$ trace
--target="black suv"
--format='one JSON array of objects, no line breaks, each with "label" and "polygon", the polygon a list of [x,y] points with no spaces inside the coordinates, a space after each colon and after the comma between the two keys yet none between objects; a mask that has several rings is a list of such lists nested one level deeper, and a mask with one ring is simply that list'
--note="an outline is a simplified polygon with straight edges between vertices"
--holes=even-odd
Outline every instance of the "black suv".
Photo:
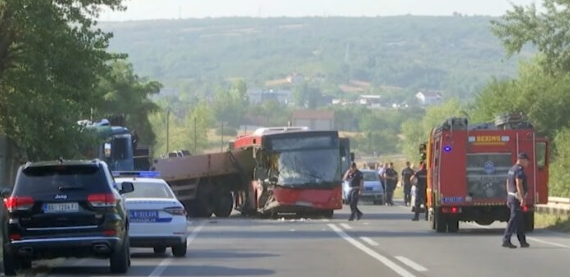
[{"label": "black suv", "polygon": [[100,160],[84,161],[60,161],[28,163],[19,168],[15,184],[13,189],[5,188],[0,193],[5,202],[1,222],[4,256],[3,261],[5,275],[15,275],[17,270],[30,268],[33,260],[49,259],[62,257],[69,258],[97,258],[110,259],[110,270],[114,273],[126,273],[130,265],[129,234],[128,214],[121,194],[132,192],[134,188],[132,183],[123,182],[120,191],[115,186],[113,177],[106,163]]}]

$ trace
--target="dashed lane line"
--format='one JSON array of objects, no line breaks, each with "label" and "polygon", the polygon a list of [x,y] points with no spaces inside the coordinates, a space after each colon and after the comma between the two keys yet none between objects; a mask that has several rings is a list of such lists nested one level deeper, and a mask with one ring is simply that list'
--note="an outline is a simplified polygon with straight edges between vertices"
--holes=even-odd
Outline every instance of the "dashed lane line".
[{"label": "dashed lane line", "polygon": [[355,239],[350,236],[337,226],[333,224],[327,224],[335,233],[345,240],[358,249],[362,251],[391,269],[399,275],[403,277],[417,277],[407,270],[386,257],[378,253],[365,245],[359,241]]},{"label": "dashed lane line", "polygon": [[404,264],[413,269],[419,272],[423,272],[428,271],[428,269],[417,263],[405,257],[401,256],[395,256],[396,260],[397,259]]},{"label": "dashed lane line", "polygon": [[360,239],[372,246],[379,246],[379,243],[378,243],[372,239],[368,237],[360,237]]},{"label": "dashed lane line", "polygon": [[[162,260],[160,264],[152,271],[148,277],[160,277],[163,272],[167,269],[172,262],[173,259],[169,257]],[[187,245],[189,245],[197,236],[204,226],[206,222],[204,220],[202,223],[195,228],[193,230],[189,236],[187,238]]]},{"label": "dashed lane line", "polygon": [[345,229],[349,230],[353,229],[352,226],[351,226],[346,223],[340,223],[340,226],[344,228]]}]

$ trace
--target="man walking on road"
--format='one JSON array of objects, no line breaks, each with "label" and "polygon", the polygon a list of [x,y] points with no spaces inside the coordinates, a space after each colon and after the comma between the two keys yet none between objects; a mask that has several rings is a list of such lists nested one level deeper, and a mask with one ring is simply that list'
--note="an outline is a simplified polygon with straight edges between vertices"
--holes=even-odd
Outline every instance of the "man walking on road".
[{"label": "man walking on road", "polygon": [[504,234],[502,246],[508,248],[518,248],[511,243],[511,236],[516,232],[521,248],[526,248],[530,246],[526,241],[524,218],[523,217],[522,209],[526,204],[525,198],[528,191],[527,177],[523,169],[528,166],[529,160],[528,155],[523,152],[518,154],[517,161],[515,165],[509,170],[506,184],[507,190],[507,204],[510,210],[510,217]]},{"label": "man walking on road", "polygon": [[408,160],[406,163],[406,167],[401,171],[404,194],[404,201],[406,206],[412,205],[411,204],[411,190],[412,186],[411,179],[415,172],[414,171],[410,166],[410,162]]},{"label": "man walking on road", "polygon": [[358,201],[363,189],[363,176],[362,172],[358,170],[356,163],[353,162],[351,166],[345,174],[342,181],[349,181],[350,190],[348,195],[348,199],[350,204],[351,213],[349,221],[353,221],[355,217],[359,221],[363,214],[357,207]]},{"label": "man walking on road", "polygon": [[[427,194],[427,171],[425,163],[420,163],[420,170],[415,173],[410,179],[411,182],[415,181],[416,183],[414,210],[414,217],[411,219],[414,221],[418,221],[421,207],[422,203],[425,205]],[[427,208],[426,210],[426,220],[427,218]]]}]

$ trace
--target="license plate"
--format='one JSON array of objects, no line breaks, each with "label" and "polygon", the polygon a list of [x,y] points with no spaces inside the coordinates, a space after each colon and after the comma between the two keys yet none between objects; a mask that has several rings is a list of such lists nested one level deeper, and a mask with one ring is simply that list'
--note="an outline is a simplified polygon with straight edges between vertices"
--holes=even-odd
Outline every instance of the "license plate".
[{"label": "license plate", "polygon": [[131,222],[155,222],[159,219],[159,215],[158,211],[129,211],[129,215]]},{"label": "license plate", "polygon": [[371,191],[374,189],[371,187],[366,187],[365,190],[367,191]]},{"label": "license plate", "polygon": [[44,205],[43,209],[45,213],[60,213],[77,212],[79,211],[79,207],[78,203],[49,203]]}]

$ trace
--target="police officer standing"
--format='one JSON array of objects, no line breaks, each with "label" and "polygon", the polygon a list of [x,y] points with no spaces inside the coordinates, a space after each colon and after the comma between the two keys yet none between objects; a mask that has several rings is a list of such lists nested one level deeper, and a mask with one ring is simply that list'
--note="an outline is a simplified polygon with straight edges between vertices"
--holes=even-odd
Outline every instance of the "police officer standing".
[{"label": "police officer standing", "polygon": [[504,234],[502,246],[508,248],[518,248],[511,243],[511,236],[516,232],[521,248],[526,248],[530,246],[526,241],[524,221],[522,209],[526,204],[525,198],[528,191],[527,177],[523,169],[529,165],[529,159],[527,154],[521,151],[518,155],[516,164],[509,170],[506,184],[507,188],[507,204],[510,209],[510,217],[506,228]]},{"label": "police officer standing", "polygon": [[415,173],[413,169],[411,168],[410,163],[408,160],[406,163],[406,167],[401,171],[403,185],[404,195],[404,201],[406,206],[412,205],[411,204],[411,189],[412,187],[411,178],[414,174]]},{"label": "police officer standing", "polygon": [[[421,162],[420,165],[420,169],[415,174],[411,176],[410,181],[415,181],[416,190],[414,208],[414,216],[411,221],[418,221],[421,207],[422,204],[425,204],[427,195],[427,171],[425,163]],[[427,218],[427,208],[426,210],[426,220]]]},{"label": "police officer standing", "polygon": [[356,163],[353,162],[350,168],[348,169],[343,178],[343,181],[349,181],[350,190],[348,195],[349,205],[350,203],[351,214],[348,221],[353,221],[355,217],[359,221],[363,214],[357,207],[358,201],[363,189],[363,176],[362,172],[358,170]]},{"label": "police officer standing", "polygon": [[386,198],[386,205],[394,206],[393,199],[393,195],[394,191],[396,188],[398,180],[398,173],[395,171],[394,166],[392,162],[390,162],[388,167],[385,169],[384,173],[384,177],[386,185],[386,192],[385,190]]}]

